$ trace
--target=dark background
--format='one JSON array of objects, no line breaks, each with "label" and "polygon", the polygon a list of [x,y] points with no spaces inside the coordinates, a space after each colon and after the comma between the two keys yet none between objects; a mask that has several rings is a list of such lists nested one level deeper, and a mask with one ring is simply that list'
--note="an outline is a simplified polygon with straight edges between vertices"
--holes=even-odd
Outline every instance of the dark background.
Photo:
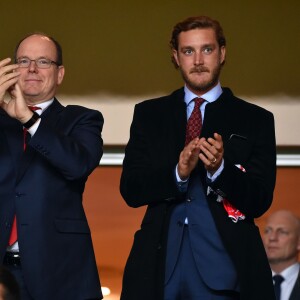
[{"label": "dark background", "polygon": [[70,1],[61,0],[43,1],[27,0],[29,1],[0,1],[0,58],[12,56],[16,42],[29,32],[41,31],[53,36],[63,45],[66,76],[59,92],[67,95],[84,95],[102,92],[119,95],[135,95],[159,93],[167,93],[182,85],[182,81],[170,62],[170,53],[168,44],[173,26],[178,22],[189,16],[198,15],[208,15],[220,21],[227,38],[227,60],[222,75],[222,85],[232,87],[236,94],[261,96],[282,94],[290,96],[300,96],[299,74],[300,32],[300,0],[274,1],[199,1],[193,0],[187,1],[155,0],[147,1],[127,0],[104,1],[100,0]]}]

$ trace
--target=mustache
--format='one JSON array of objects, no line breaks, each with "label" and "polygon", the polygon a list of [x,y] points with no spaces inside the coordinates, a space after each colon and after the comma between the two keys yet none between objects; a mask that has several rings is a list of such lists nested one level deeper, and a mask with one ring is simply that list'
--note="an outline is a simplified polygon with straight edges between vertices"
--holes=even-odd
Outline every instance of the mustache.
[{"label": "mustache", "polygon": [[210,72],[209,71],[209,69],[203,66],[198,66],[200,67],[194,67],[190,70],[190,74],[193,73]]}]

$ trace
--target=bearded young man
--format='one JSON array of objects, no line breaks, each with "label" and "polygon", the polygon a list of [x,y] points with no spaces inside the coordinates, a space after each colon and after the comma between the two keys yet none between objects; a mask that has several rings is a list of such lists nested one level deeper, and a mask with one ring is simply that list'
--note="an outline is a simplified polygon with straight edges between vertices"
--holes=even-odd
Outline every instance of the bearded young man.
[{"label": "bearded young man", "polygon": [[212,299],[273,300],[274,296],[271,273],[258,230],[253,219],[260,216],[271,206],[276,173],[276,151],[273,115],[268,111],[235,97],[229,88],[220,87],[219,76],[226,57],[226,42],[220,23],[206,16],[190,17],[174,26],[171,39],[172,61],[181,73],[185,83],[184,87],[167,96],[142,102],[136,105],[128,144],[126,149],[120,186],[121,193],[127,204],[132,207],[148,206],[140,229],[136,232],[133,246],[126,265],[123,279],[122,300],[185,300]]}]

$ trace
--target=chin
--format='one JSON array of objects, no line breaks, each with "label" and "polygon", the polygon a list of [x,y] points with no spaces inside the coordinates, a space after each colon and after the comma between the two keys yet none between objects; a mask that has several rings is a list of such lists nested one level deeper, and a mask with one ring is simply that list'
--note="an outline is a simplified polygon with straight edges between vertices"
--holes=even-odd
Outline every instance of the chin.
[{"label": "chin", "polygon": [[199,83],[197,84],[191,85],[191,87],[196,91],[201,92],[203,92],[201,93],[206,92],[211,89],[214,85],[210,83]]},{"label": "chin", "polygon": [[34,97],[39,95],[40,93],[36,91],[28,91],[24,90],[23,93],[26,97]]}]

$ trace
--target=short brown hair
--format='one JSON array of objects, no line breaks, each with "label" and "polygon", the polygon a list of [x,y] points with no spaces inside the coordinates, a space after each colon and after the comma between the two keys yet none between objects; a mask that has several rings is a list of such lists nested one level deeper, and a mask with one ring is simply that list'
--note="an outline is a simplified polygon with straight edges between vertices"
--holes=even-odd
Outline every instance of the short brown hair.
[{"label": "short brown hair", "polygon": [[[176,50],[178,50],[178,37],[181,32],[189,31],[190,30],[197,29],[212,28],[216,34],[216,38],[220,47],[225,46],[226,46],[226,41],[225,37],[223,33],[223,30],[220,24],[217,20],[214,20],[209,17],[205,16],[198,16],[194,17],[190,17],[176,24],[173,28],[171,39],[169,44],[170,44],[171,49]],[[176,68],[178,67],[176,61],[175,62],[173,55],[172,57],[172,61]]]}]

